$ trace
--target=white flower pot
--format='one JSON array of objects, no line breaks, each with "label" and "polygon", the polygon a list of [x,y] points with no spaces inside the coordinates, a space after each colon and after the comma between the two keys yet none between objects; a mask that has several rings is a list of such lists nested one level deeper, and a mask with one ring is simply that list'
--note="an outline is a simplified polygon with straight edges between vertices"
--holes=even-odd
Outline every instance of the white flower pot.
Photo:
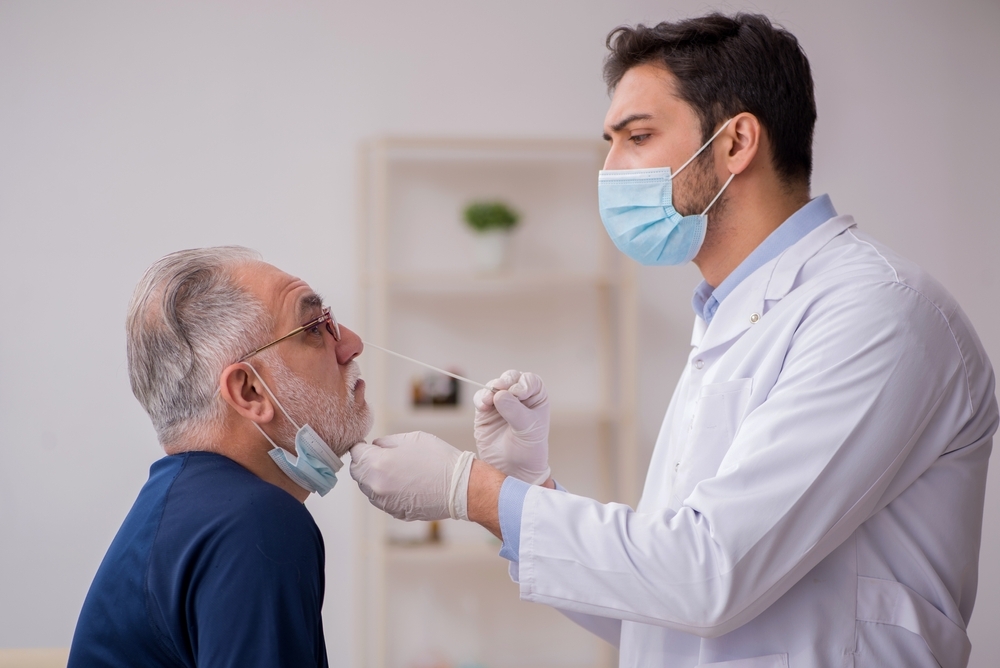
[{"label": "white flower pot", "polygon": [[510,235],[510,230],[495,229],[475,233],[475,267],[477,272],[487,274],[497,273],[503,270],[506,265]]}]

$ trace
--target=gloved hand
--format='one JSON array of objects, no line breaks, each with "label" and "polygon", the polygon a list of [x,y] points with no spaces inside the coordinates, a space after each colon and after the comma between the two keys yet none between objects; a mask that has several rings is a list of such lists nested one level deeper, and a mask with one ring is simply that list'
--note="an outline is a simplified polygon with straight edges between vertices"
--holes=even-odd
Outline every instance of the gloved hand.
[{"label": "gloved hand", "polygon": [[467,509],[468,482],[474,456],[472,452],[458,450],[438,437],[422,432],[410,432],[377,438],[370,444],[362,442],[351,447],[350,474],[373,505],[396,518],[408,521],[419,520],[438,520],[448,518],[468,520]]},{"label": "gloved hand", "polygon": [[473,400],[476,410],[474,425],[474,432],[480,459],[506,474],[532,484],[543,484],[551,475],[548,459],[549,405],[545,388],[540,377],[530,372],[523,373],[510,369],[499,378],[488,383],[496,392],[484,389],[476,393]]}]

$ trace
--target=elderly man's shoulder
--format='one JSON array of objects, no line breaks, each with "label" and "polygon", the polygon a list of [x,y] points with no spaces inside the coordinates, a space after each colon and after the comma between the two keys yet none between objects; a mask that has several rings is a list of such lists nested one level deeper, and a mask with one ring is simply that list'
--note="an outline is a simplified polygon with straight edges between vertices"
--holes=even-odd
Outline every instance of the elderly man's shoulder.
[{"label": "elderly man's shoulder", "polygon": [[[175,472],[166,501],[160,528],[160,534],[170,534],[174,528],[179,529],[191,539],[210,542],[240,542],[260,546],[323,545],[319,530],[305,506],[285,491],[261,479],[237,463],[222,455],[206,452],[189,452],[164,458],[161,462]],[[176,523],[183,526],[172,527]]]}]

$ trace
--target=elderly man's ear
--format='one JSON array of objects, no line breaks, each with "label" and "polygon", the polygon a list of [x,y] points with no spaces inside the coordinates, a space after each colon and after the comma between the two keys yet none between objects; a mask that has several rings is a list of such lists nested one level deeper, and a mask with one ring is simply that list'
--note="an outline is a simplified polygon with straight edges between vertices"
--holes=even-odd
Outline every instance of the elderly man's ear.
[{"label": "elderly man's ear", "polygon": [[220,377],[220,393],[223,399],[240,415],[259,424],[266,424],[272,421],[274,417],[274,408],[271,400],[260,379],[242,363],[236,363],[224,369]]}]

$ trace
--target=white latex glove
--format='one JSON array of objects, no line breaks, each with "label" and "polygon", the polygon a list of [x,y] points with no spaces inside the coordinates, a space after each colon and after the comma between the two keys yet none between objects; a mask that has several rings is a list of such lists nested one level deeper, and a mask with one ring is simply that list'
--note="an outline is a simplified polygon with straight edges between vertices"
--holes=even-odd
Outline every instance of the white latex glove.
[{"label": "white latex glove", "polygon": [[474,453],[457,449],[436,436],[422,432],[410,432],[377,438],[370,444],[362,442],[351,447],[350,474],[373,505],[396,518],[408,521],[419,520],[438,520],[448,518],[468,520],[467,509],[468,484]]},{"label": "white latex glove", "polygon": [[506,474],[532,484],[542,484],[549,479],[551,472],[548,462],[549,405],[546,390],[540,377],[533,373],[510,370],[488,384],[495,392],[485,389],[476,393],[473,400],[476,410],[474,425],[474,432],[480,459]]}]

